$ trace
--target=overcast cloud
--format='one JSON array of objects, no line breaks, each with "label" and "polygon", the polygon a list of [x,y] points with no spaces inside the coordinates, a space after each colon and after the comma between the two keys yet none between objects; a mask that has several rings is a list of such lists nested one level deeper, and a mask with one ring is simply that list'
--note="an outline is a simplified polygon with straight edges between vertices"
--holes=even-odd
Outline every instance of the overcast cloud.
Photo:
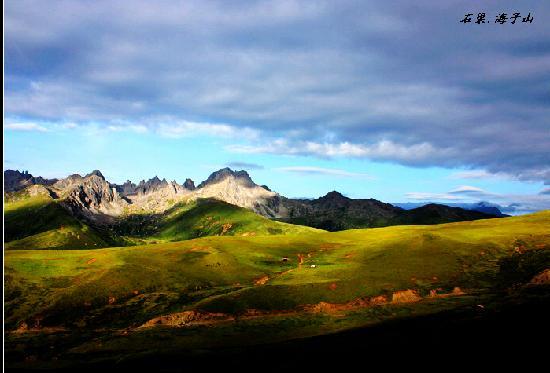
[{"label": "overcast cloud", "polygon": [[[16,1],[5,2],[5,113],[8,118],[80,124],[101,123],[116,130],[153,131],[169,137],[182,137],[194,131],[235,139],[229,149],[238,153],[304,154],[320,157],[354,157],[418,166],[466,167],[490,174],[506,174],[524,180],[550,182],[550,45],[548,26],[550,3],[542,1],[394,1],[390,2],[338,1],[301,2],[280,0],[264,2],[188,1]],[[534,14],[534,23],[493,24],[498,12]],[[462,24],[458,22],[466,13],[474,13],[486,11],[490,25]],[[34,128],[18,128],[22,130],[46,130],[38,123]]]}]

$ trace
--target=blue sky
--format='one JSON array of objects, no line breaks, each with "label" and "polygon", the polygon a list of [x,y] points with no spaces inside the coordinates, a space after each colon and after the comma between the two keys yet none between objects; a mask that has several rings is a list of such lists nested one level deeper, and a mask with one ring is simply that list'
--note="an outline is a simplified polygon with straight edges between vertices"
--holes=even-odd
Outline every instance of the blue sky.
[{"label": "blue sky", "polygon": [[[337,2],[259,1],[239,2],[197,1],[136,2],[114,1],[10,1],[5,2],[4,169],[23,169],[48,178],[100,169],[111,182],[138,181],[156,175],[181,182],[188,176],[198,183],[219,167],[247,169],[255,181],[289,197],[318,197],[333,189],[355,198],[375,198],[391,202],[440,201],[457,202],[486,200],[506,205],[517,203],[519,212],[550,208],[550,84],[550,28],[544,18],[550,12],[550,5],[537,1],[487,1],[455,1]],[[534,23],[494,24],[495,15],[504,12],[532,13]],[[487,12],[487,25],[458,23],[465,13]]]}]

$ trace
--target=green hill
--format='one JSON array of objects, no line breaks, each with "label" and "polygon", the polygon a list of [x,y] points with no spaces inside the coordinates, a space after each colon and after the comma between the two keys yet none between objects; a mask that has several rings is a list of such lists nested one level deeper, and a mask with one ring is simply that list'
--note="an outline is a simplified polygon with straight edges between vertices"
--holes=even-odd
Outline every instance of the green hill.
[{"label": "green hill", "polygon": [[215,199],[198,199],[198,200],[179,203],[162,214],[136,214],[128,215],[120,219],[112,229],[114,237],[118,237],[120,246],[130,246],[178,241],[210,236],[244,236],[283,235],[304,233],[323,232],[318,229],[275,221],[263,217],[249,210]]},{"label": "green hill", "polygon": [[183,208],[176,208],[169,212],[161,222],[157,231],[153,234],[153,238],[164,239],[170,241],[178,241],[206,236],[218,236],[222,235],[233,236],[247,236],[288,234],[311,233],[319,230],[312,228],[273,221],[263,217],[249,210],[215,199],[202,199],[191,203]]},{"label": "green hill", "polygon": [[4,206],[4,240],[6,249],[71,249],[96,248],[109,246],[109,241],[105,239],[95,230],[71,216],[67,211],[48,195],[47,191],[35,187],[39,192],[31,196],[27,190],[11,194],[6,198]]},{"label": "green hill", "polygon": [[[99,333],[100,344],[76,337],[65,342],[76,360],[90,356],[144,353],[149,350],[206,348],[216,346],[222,335],[225,345],[254,344],[314,335],[380,322],[384,320],[427,314],[460,307],[481,304],[488,309],[507,299],[544,270],[550,268],[550,211],[525,216],[428,226],[403,226],[329,233],[304,230],[293,234],[266,236],[217,236],[170,243],[122,248],[62,251],[42,250],[6,251],[5,256],[5,326],[9,330],[37,325],[46,332],[48,327]],[[176,215],[166,226],[165,237],[177,238],[179,221]],[[202,224],[207,217],[217,218],[207,203],[196,217],[196,224]],[[138,328],[146,322],[179,326],[186,328]],[[27,342],[24,333],[8,338],[8,345]],[[220,223],[233,216],[234,210],[218,216]]]},{"label": "green hill", "polygon": [[163,214],[137,214],[122,216],[114,226],[100,228],[94,227],[72,216],[55,200],[49,196],[47,189],[40,186],[32,186],[40,192],[29,194],[29,189],[9,194],[6,200],[4,212],[6,249],[73,249],[98,248],[116,245],[121,246],[184,240],[200,237],[218,235],[236,235],[245,236],[291,234],[320,231],[313,228],[299,226],[270,220],[245,209],[214,199],[204,199],[176,205]]}]

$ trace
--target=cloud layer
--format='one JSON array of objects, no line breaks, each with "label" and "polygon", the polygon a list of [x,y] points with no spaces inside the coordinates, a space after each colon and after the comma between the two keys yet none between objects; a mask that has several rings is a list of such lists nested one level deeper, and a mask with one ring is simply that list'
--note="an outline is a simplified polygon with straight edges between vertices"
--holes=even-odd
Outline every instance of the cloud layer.
[{"label": "cloud layer", "polygon": [[[486,3],[457,1],[411,1],[378,2],[338,1],[300,2],[287,0],[242,2],[204,1],[151,2],[147,1],[59,1],[53,2],[14,0],[5,3],[5,111],[7,116],[46,121],[93,122],[116,128],[133,126],[133,131],[153,130],[173,139],[197,132],[234,139],[233,151],[364,158],[416,166],[470,167],[494,174],[504,173],[522,179],[550,182],[550,90],[550,45],[545,17],[550,11],[550,3],[538,1],[506,1]],[[499,12],[532,12],[534,23],[465,25],[458,22],[465,13],[487,12],[491,21]]]},{"label": "cloud layer", "polygon": [[361,173],[351,172],[341,169],[327,168],[320,167],[302,166],[291,166],[285,167],[276,168],[276,170],[300,174],[313,175],[325,175],[343,177],[363,178],[368,179],[374,179],[374,177],[370,175],[365,173]]}]

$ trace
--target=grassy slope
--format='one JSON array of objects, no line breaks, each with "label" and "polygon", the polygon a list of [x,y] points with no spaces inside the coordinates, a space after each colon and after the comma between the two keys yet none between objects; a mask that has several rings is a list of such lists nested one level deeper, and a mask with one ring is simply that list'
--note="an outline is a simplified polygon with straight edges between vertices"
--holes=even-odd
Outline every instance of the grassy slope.
[{"label": "grassy slope", "polygon": [[213,199],[207,199],[194,202],[184,208],[173,211],[164,219],[154,237],[170,241],[177,241],[206,236],[223,235],[270,235],[310,233],[316,231],[312,228],[283,223],[270,220],[243,208],[221,201]]},{"label": "grassy slope", "polygon": [[131,246],[172,242],[210,236],[250,236],[295,234],[321,232],[318,229],[279,222],[265,218],[246,209],[215,199],[199,199],[201,200],[178,203],[163,214],[154,215],[145,213],[129,215],[121,221],[114,229],[120,240],[119,246]]},{"label": "grassy slope", "polygon": [[[439,287],[450,291],[456,285],[471,291],[487,289],[494,283],[498,259],[512,254],[516,245],[541,249],[550,249],[550,211],[527,216],[456,223],[434,226],[405,226],[331,233],[305,233],[294,235],[243,237],[210,237],[180,242],[137,247],[74,251],[8,251],[5,256],[6,290],[6,321],[9,328],[38,316],[51,325],[129,326],[141,323],[156,315],[187,309],[237,313],[250,309],[281,310],[322,301],[343,302],[364,296],[387,294],[397,290],[416,289],[422,294]],[[270,277],[266,285],[256,287],[253,281],[264,276]],[[300,268],[297,264],[297,254],[306,254],[305,262]],[[109,296],[116,299],[115,304],[108,304]],[[280,260],[285,256],[291,258],[287,263]]]},{"label": "grassy slope", "polygon": [[[456,223],[434,226],[405,226],[337,232],[309,232],[291,235],[245,237],[207,237],[186,241],[134,247],[64,251],[58,250],[6,251],[5,256],[5,326],[9,331],[24,321],[31,325],[37,321],[46,326],[67,326],[72,333],[42,334],[6,334],[7,364],[13,366],[56,367],[62,360],[66,363],[137,357],[162,352],[177,356],[188,350],[265,343],[322,334],[398,318],[405,318],[447,310],[471,310],[480,303],[498,313],[502,296],[494,284],[502,284],[507,288],[518,281],[527,281],[542,269],[550,267],[550,210],[527,216]],[[161,328],[121,333],[120,329],[139,325],[155,316],[192,309],[240,314],[245,310],[286,310],[323,301],[344,302],[360,297],[392,293],[397,290],[414,289],[424,295],[431,289],[451,290],[456,285],[467,291],[466,296],[358,309],[341,315],[296,313],[259,317],[207,327]],[[255,280],[268,275],[270,280],[264,285],[254,285]],[[305,264],[297,266],[297,254],[306,254]],[[528,251],[524,254],[513,254],[516,247]],[[500,264],[504,262],[508,269],[504,277]],[[21,363],[31,355],[38,361]],[[290,262],[281,262],[283,256],[290,257]]]},{"label": "grassy slope", "polygon": [[39,194],[34,196],[21,195],[17,198],[5,202],[4,208],[5,240],[5,249],[76,249],[100,247],[105,247],[109,244],[93,229],[74,218],[48,195]]},{"label": "grassy slope", "polygon": [[315,228],[303,227],[272,221],[245,209],[217,200],[205,200],[177,205],[164,215],[154,216],[144,214],[131,216],[121,222],[114,234],[109,238],[73,217],[55,201],[47,195],[27,196],[24,191],[6,202],[4,211],[5,221],[5,240],[7,249],[54,249],[97,248],[107,247],[114,240],[121,246],[183,240],[211,235],[260,235],[293,234],[315,232]]}]

